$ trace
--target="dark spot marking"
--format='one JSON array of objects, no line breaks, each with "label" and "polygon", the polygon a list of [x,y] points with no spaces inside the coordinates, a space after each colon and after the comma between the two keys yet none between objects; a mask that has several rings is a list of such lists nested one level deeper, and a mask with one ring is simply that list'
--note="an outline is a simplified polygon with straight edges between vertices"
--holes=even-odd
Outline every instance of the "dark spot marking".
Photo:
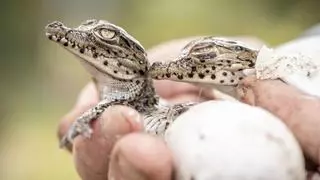
[{"label": "dark spot marking", "polygon": [[107,53],[110,54],[111,54],[111,51],[108,49],[106,49]]},{"label": "dark spot marking", "polygon": [[204,59],[200,59],[200,62],[203,63],[206,61]]},{"label": "dark spot marking", "polygon": [[144,75],[146,73],[142,70],[139,70],[140,75]]},{"label": "dark spot marking", "polygon": [[231,63],[231,61],[230,60],[226,60],[227,63]]},{"label": "dark spot marking", "polygon": [[241,68],[239,69],[237,70],[239,71],[243,71],[243,69]]},{"label": "dark spot marking", "polygon": [[56,41],[59,42],[60,42],[61,39],[59,38],[58,37]]},{"label": "dark spot marking", "polygon": [[251,62],[248,66],[250,67],[254,67],[255,64]]},{"label": "dark spot marking", "polygon": [[227,72],[223,72],[222,74],[223,76],[227,76]]},{"label": "dark spot marking", "polygon": [[203,65],[203,68],[207,68],[207,66],[205,65]]},{"label": "dark spot marking", "polygon": [[119,72],[115,70],[113,72],[116,74]]},{"label": "dark spot marking", "polygon": [[72,48],[76,48],[74,47],[76,46],[74,42],[72,45]]},{"label": "dark spot marking", "polygon": [[202,79],[206,76],[204,74],[200,73],[198,75],[200,79]]},{"label": "dark spot marking", "polygon": [[122,64],[119,62],[117,62],[117,66],[120,67]]},{"label": "dark spot marking", "polygon": [[98,53],[93,53],[93,58],[97,58],[98,57]]},{"label": "dark spot marking", "polygon": [[190,57],[183,58],[187,61],[191,60],[191,57]]},{"label": "dark spot marking", "polygon": [[106,66],[108,66],[108,61],[104,61],[103,64]]},{"label": "dark spot marking", "polygon": [[219,63],[218,62],[217,66],[223,66],[223,64]]},{"label": "dark spot marking", "polygon": [[67,46],[68,46],[68,42],[66,42],[62,45]]},{"label": "dark spot marking", "polygon": [[138,80],[136,80],[136,84],[139,85],[140,83],[140,81]]},{"label": "dark spot marking", "polygon": [[83,48],[79,49],[79,52],[83,54],[85,50],[86,49]]},{"label": "dark spot marking", "polygon": [[135,70],[133,70],[133,73],[136,74],[138,72]]},{"label": "dark spot marking", "polygon": [[50,35],[49,34],[48,39],[52,40],[52,35]]},{"label": "dark spot marking", "polygon": [[187,74],[189,78],[191,78],[195,75],[193,73],[189,73]]},{"label": "dark spot marking", "polygon": [[149,104],[149,101],[147,100],[143,102],[144,106],[147,106],[148,108]]},{"label": "dark spot marking", "polygon": [[176,77],[181,80],[183,79],[183,74],[182,76],[181,74]]},{"label": "dark spot marking", "polygon": [[165,129],[167,129],[169,127],[170,123],[170,122],[167,121],[165,124]]},{"label": "dark spot marking", "polygon": [[207,70],[204,72],[208,73],[211,71]]},{"label": "dark spot marking", "polygon": [[192,66],[191,69],[192,72],[195,72],[196,70],[196,66]]},{"label": "dark spot marking", "polygon": [[177,76],[176,72],[174,72],[173,75]]},{"label": "dark spot marking", "polygon": [[211,76],[211,80],[212,78],[213,80],[216,79],[216,75],[214,74],[212,74]]},{"label": "dark spot marking", "polygon": [[236,74],[233,72],[230,73],[234,76]]},{"label": "dark spot marking", "polygon": [[214,70],[217,68],[214,66],[211,67],[213,71]]},{"label": "dark spot marking", "polygon": [[235,80],[231,79],[230,82],[233,83],[234,81]]},{"label": "dark spot marking", "polygon": [[164,78],[165,74],[162,74],[161,77]]},{"label": "dark spot marking", "polygon": [[166,77],[169,78],[171,77],[171,74],[170,73],[166,73]]},{"label": "dark spot marking", "polygon": [[220,83],[223,84],[224,82],[224,80],[220,80]]},{"label": "dark spot marking", "polygon": [[118,56],[118,52],[114,51],[113,50],[113,54],[116,56]]},{"label": "dark spot marking", "polygon": [[243,78],[244,77],[239,77],[239,80],[242,80]]},{"label": "dark spot marking", "polygon": [[129,71],[126,71],[127,76],[129,73]]},{"label": "dark spot marking", "polygon": [[95,48],[94,46],[90,48],[94,51],[96,50],[96,47]]}]

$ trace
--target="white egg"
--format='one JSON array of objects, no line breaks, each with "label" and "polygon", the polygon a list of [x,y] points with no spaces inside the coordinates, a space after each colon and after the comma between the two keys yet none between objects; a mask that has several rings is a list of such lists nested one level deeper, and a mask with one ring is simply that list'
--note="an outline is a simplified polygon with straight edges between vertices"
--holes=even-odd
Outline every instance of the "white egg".
[{"label": "white egg", "polygon": [[175,162],[177,179],[182,180],[301,180],[305,179],[304,161],[302,152],[295,138],[286,126],[276,117],[261,108],[250,106],[239,102],[221,101],[208,101],[192,108],[188,111],[180,116],[171,126],[166,133],[165,138],[173,154]]}]

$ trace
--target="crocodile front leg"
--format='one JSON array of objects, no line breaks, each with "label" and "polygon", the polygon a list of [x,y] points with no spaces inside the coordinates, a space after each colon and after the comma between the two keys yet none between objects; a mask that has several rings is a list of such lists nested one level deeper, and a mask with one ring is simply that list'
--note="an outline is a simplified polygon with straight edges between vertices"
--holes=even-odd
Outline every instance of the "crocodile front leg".
[{"label": "crocodile front leg", "polygon": [[100,117],[101,114],[109,107],[113,105],[125,105],[129,104],[127,99],[119,100],[115,100],[111,101],[106,99],[101,101],[94,107],[90,109],[84,113],[78,118],[75,120],[64,137],[62,138],[60,142],[60,146],[61,148],[65,147],[69,144],[72,144],[74,138],[78,136],[79,135],[83,135],[88,138],[90,138],[92,133],[92,130],[90,126],[90,123]]}]

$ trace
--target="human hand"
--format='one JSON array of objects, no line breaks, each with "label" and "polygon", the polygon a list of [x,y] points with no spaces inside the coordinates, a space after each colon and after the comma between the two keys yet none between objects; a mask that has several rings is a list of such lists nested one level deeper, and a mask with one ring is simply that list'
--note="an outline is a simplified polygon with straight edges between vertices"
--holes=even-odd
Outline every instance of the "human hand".
[{"label": "human hand", "polygon": [[[269,80],[259,81],[253,78],[246,78],[239,87],[239,92],[242,101],[251,105],[259,106],[269,111],[280,118],[294,134],[298,141],[304,153],[307,160],[307,169],[314,172],[320,170],[318,169],[320,162],[320,99],[318,98],[307,95],[297,89],[286,84],[278,80]],[[310,173],[309,178],[317,176],[320,180],[319,174]]]}]

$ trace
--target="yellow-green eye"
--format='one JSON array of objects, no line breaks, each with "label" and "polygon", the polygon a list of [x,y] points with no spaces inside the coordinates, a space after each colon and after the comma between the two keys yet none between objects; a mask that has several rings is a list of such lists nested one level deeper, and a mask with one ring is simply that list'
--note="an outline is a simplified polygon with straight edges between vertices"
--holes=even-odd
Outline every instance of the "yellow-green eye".
[{"label": "yellow-green eye", "polygon": [[114,38],[116,34],[115,31],[107,29],[101,29],[100,32],[100,36],[105,39],[110,39]]}]

